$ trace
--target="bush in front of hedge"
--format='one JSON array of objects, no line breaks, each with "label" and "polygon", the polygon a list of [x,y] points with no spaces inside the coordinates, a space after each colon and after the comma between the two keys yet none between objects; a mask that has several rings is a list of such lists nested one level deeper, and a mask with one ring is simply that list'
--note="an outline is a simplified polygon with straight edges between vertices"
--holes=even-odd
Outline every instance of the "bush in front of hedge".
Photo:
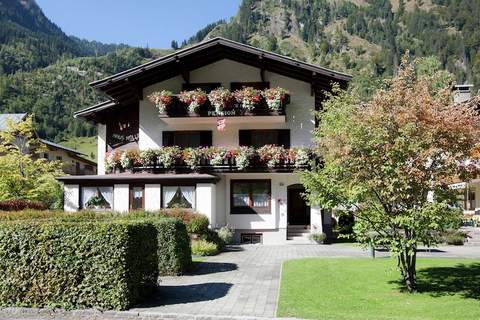
[{"label": "bush in front of hedge", "polygon": [[180,220],[172,218],[164,218],[162,219],[153,219],[151,220],[157,229],[158,251],[158,266],[160,275],[181,275],[191,269],[192,265],[192,257],[190,239],[185,224]]},{"label": "bush in front of hedge", "polygon": [[140,301],[155,288],[158,275],[157,238],[157,230],[152,224],[141,221],[91,221],[79,222],[21,220],[23,221],[0,221],[0,306],[24,306],[78,308],[125,309]]}]

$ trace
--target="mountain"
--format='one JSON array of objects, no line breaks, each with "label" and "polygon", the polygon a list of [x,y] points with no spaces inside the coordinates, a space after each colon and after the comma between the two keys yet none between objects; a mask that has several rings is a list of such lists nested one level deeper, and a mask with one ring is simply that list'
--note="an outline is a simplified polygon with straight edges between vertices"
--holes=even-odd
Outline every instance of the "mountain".
[{"label": "mountain", "polygon": [[73,57],[99,55],[103,55],[118,49],[128,47],[125,45],[115,45],[83,40],[65,35],[61,29],[49,20],[38,6],[33,0],[0,0],[0,74],[10,74],[19,71],[30,71],[40,67],[45,67],[55,62],[62,57]]},{"label": "mountain", "polygon": [[90,136],[95,134],[95,128],[88,123],[73,118],[73,112],[105,100],[106,99],[88,85],[92,81],[117,73],[148,61],[160,55],[159,51],[137,48],[126,48],[98,57],[63,58],[45,68],[40,68],[30,72],[18,72],[14,74],[0,76],[0,113],[9,113],[28,112],[34,114],[38,134],[43,138],[57,141],[73,136]]},{"label": "mountain", "polygon": [[[408,49],[413,56],[436,56],[442,67],[452,72],[460,83],[472,81],[478,89],[480,85],[480,0],[243,0],[236,15],[228,21],[222,20],[210,24],[182,42],[182,46],[188,46],[208,38],[220,36],[352,74],[354,78],[353,83],[366,97],[379,80],[394,73],[402,54]],[[89,82],[124,70],[162,55],[171,51],[135,48],[119,45],[88,41],[65,35],[62,30],[49,20],[33,0],[0,0],[0,112],[34,112],[37,129],[41,137],[57,141],[77,136],[90,136],[95,134],[95,128],[89,124],[72,118],[73,112],[105,99],[88,86]]]},{"label": "mountain", "polygon": [[[227,22],[222,21],[208,26],[196,34],[201,35],[208,31],[204,38],[221,36],[303,60],[350,73],[354,76],[354,82],[365,90],[372,85],[371,81],[393,74],[402,56],[408,48],[415,57],[436,56],[443,67],[453,73],[459,83],[473,82],[478,89],[480,81],[480,0],[243,0],[236,16]],[[193,37],[183,43],[187,45],[202,39]]]}]

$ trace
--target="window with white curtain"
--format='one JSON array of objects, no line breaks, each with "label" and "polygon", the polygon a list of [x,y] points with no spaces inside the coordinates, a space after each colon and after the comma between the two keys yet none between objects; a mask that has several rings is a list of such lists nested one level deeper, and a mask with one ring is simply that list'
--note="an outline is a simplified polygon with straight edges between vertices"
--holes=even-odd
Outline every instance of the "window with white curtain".
[{"label": "window with white curtain", "polygon": [[162,186],[162,208],[190,208],[195,209],[196,204],[195,201],[195,186]]},{"label": "window with white curtain", "polygon": [[113,208],[113,187],[111,186],[92,187],[82,187],[82,192],[81,207],[82,209],[103,210],[109,210]]}]

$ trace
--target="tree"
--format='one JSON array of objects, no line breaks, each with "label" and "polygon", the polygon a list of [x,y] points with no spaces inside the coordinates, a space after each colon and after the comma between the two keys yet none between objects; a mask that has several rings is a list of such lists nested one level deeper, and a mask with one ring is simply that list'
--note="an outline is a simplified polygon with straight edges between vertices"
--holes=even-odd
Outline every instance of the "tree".
[{"label": "tree", "polygon": [[8,200],[19,199],[39,201],[50,207],[60,207],[62,196],[62,189],[60,184],[55,180],[55,176],[62,175],[62,163],[58,161],[49,161],[41,157],[41,153],[45,151],[45,147],[38,138],[34,130],[32,116],[30,116],[23,121],[16,123],[9,121],[5,131],[0,132],[0,175],[0,200]]},{"label": "tree", "polygon": [[176,40],[172,40],[171,43],[171,47],[172,49],[177,50],[179,47],[178,42]]},{"label": "tree", "polygon": [[410,292],[416,291],[416,254],[419,245],[434,246],[438,241],[438,233],[460,219],[460,210],[451,207],[455,204],[456,193],[448,187],[455,178],[466,179],[473,177],[477,172],[477,168],[469,162],[477,152],[479,139],[478,117],[472,106],[452,104],[450,85],[444,78],[444,84],[440,89],[436,86],[444,75],[436,73],[417,76],[414,63],[409,62],[405,54],[396,77],[386,83],[385,88],[379,89],[368,102],[363,103],[355,92],[340,91],[337,87],[324,104],[324,111],[320,115],[322,124],[315,133],[315,141],[324,163],[320,168],[303,174],[303,179],[310,201],[326,208],[345,208],[353,211],[356,219],[355,230],[357,239],[365,245],[371,243],[388,248],[392,256],[396,258],[405,285]]}]

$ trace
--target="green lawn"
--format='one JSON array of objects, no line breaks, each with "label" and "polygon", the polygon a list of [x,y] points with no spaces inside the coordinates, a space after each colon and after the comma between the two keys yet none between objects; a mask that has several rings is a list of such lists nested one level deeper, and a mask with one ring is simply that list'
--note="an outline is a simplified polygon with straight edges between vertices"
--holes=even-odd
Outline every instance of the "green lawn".
[{"label": "green lawn", "polygon": [[417,275],[419,280],[419,292],[415,294],[403,293],[398,282],[399,274],[392,259],[344,259],[314,259],[288,260],[283,266],[279,303],[277,316],[317,319],[410,319],[426,320],[433,319],[480,319],[480,260],[454,259],[419,259]]},{"label": "green lawn", "polygon": [[94,161],[96,161],[97,148],[97,138],[95,137],[72,137],[72,138],[60,142],[60,144],[64,145],[64,146],[72,148],[81,152],[87,155],[88,158]]}]

